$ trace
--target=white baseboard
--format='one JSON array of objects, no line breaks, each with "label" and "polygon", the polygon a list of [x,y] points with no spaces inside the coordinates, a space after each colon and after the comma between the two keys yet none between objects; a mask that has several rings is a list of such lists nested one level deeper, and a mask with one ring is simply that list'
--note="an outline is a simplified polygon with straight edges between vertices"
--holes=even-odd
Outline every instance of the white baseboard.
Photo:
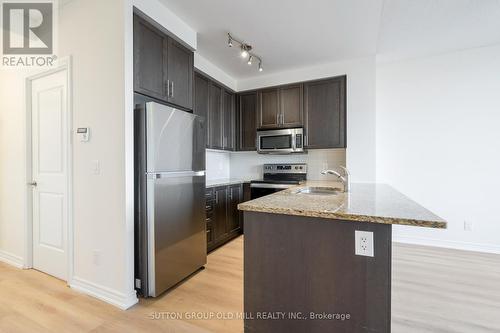
[{"label": "white baseboard", "polygon": [[110,288],[101,286],[92,282],[77,277],[73,277],[70,283],[70,287],[76,290],[84,293],[99,299],[103,301],[111,304],[123,310],[125,310],[135,305],[138,301],[135,290],[129,294],[124,294]]},{"label": "white baseboard", "polygon": [[500,245],[484,244],[454,241],[438,239],[433,239],[413,237],[399,236],[393,236],[393,241],[395,242],[411,244],[438,247],[455,249],[469,251],[482,252],[487,253],[500,254]]},{"label": "white baseboard", "polygon": [[0,250],[0,261],[11,265],[21,269],[24,268],[24,261],[22,257],[18,256],[2,250]]}]

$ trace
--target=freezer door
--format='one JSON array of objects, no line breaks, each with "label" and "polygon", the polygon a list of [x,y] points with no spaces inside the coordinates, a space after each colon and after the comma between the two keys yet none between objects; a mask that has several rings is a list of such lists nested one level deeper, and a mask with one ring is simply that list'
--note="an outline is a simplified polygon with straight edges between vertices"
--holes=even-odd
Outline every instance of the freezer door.
[{"label": "freezer door", "polygon": [[148,205],[148,272],[149,296],[155,297],[176,284],[206,264],[205,186],[205,172],[177,172],[152,175],[148,175],[147,185]]},{"label": "freezer door", "polygon": [[147,164],[146,168],[148,173],[192,170],[196,171],[205,170],[205,149],[204,118],[192,114],[187,112],[153,102],[146,103],[146,134]]}]

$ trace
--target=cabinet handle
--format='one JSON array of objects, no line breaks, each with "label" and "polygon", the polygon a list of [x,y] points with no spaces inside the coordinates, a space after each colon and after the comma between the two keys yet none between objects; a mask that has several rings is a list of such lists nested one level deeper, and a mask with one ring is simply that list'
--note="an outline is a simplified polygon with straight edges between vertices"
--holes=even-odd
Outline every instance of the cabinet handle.
[{"label": "cabinet handle", "polygon": [[215,201],[217,205],[219,203],[218,196],[218,192],[215,192]]},{"label": "cabinet handle", "polygon": [[284,115],[282,112],[280,116],[281,116],[281,124],[284,125]]},{"label": "cabinet handle", "polygon": [[174,98],[174,83],[175,82],[171,81],[171,97]]},{"label": "cabinet handle", "polygon": [[170,82],[171,81],[167,80],[166,87],[167,97],[171,96],[170,95]]},{"label": "cabinet handle", "polygon": [[276,116],[276,122],[278,126],[280,123],[280,115],[279,112]]}]

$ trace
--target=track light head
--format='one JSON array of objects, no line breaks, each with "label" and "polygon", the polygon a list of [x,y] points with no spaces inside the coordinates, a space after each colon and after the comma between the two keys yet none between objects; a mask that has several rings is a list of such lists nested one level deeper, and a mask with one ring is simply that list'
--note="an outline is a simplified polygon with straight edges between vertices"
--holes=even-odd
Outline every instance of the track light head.
[{"label": "track light head", "polygon": [[259,69],[258,67],[259,72],[262,72],[263,70],[262,63],[260,60],[259,65]]},{"label": "track light head", "polygon": [[250,65],[252,64],[253,57],[251,54],[248,59],[247,64]]}]

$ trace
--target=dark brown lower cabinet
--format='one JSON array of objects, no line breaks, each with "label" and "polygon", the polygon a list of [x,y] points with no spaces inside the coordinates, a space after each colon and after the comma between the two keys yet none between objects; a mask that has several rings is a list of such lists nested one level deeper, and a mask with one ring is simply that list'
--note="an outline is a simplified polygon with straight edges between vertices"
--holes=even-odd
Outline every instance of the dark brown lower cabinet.
[{"label": "dark brown lower cabinet", "polygon": [[243,199],[243,188],[242,184],[235,184],[237,185],[222,186],[206,189],[206,204],[207,238],[207,251],[211,251],[229,241],[242,233],[242,214],[238,211],[237,206]]}]

